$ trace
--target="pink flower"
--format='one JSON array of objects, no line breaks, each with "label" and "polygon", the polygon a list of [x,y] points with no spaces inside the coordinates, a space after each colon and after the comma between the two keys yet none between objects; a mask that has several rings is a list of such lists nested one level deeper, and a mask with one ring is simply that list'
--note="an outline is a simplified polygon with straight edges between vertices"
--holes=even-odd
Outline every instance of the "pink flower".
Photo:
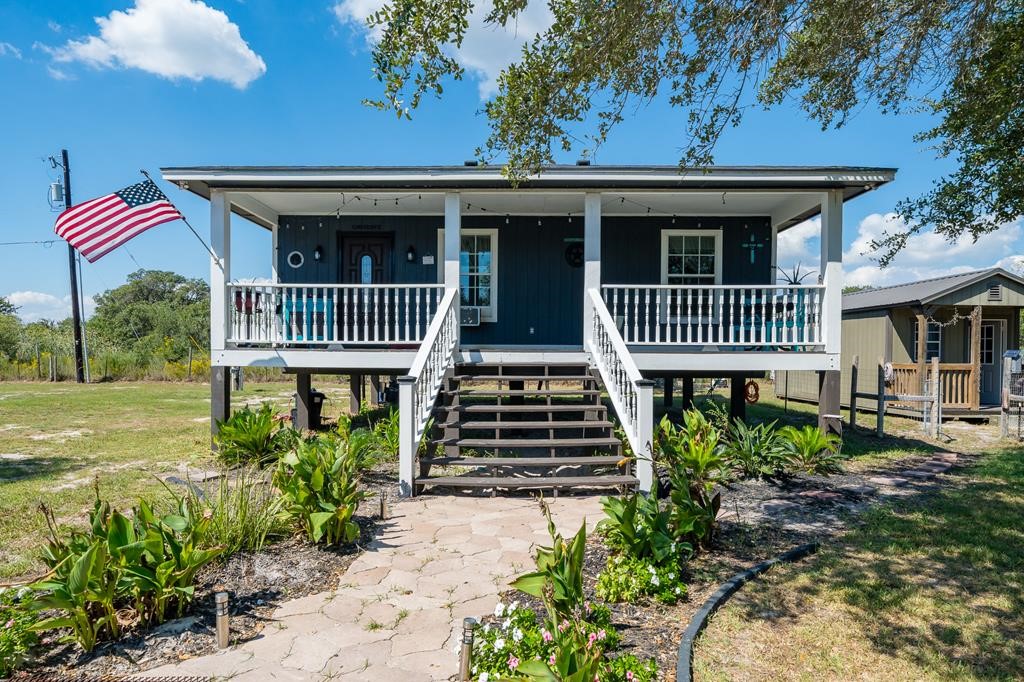
[{"label": "pink flower", "polygon": [[5,625],[5,629],[10,629],[14,624],[15,623],[14,619],[10,619]]},{"label": "pink flower", "polygon": [[551,654],[548,661],[549,665],[553,665],[552,666],[556,664],[556,658],[555,654]]},{"label": "pink flower", "polygon": [[588,648],[590,648],[594,643],[597,639],[597,634],[595,633],[590,633],[588,639],[587,649]]},{"label": "pink flower", "polygon": [[585,609],[588,613],[592,610],[591,603],[588,601],[586,601],[585,604]]},{"label": "pink flower", "polygon": [[569,626],[569,622],[567,620],[563,619],[563,621],[559,624],[558,628],[560,632],[564,632]]},{"label": "pink flower", "polygon": [[597,634],[597,638],[601,640],[605,639],[607,633],[604,629],[600,629]]},{"label": "pink flower", "polygon": [[542,632],[542,637],[544,642],[549,642],[553,641],[553,636],[548,630],[544,629]]},{"label": "pink flower", "polygon": [[626,680],[631,682],[634,678],[634,673],[630,670],[629,669],[626,673]]},{"label": "pink flower", "polygon": [[511,670],[515,670],[519,666],[520,662],[518,658],[513,655],[510,655],[508,661],[508,665]]}]

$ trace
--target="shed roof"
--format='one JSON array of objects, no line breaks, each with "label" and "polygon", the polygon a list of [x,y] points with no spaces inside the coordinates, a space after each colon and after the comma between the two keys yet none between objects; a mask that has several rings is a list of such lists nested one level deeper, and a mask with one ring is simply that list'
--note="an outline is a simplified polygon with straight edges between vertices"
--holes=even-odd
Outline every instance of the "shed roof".
[{"label": "shed roof", "polygon": [[885,287],[870,289],[844,294],[842,308],[844,312],[925,304],[952,292],[994,275],[998,275],[1024,286],[1024,278],[1019,277],[1001,268],[995,267],[982,270],[961,273]]}]

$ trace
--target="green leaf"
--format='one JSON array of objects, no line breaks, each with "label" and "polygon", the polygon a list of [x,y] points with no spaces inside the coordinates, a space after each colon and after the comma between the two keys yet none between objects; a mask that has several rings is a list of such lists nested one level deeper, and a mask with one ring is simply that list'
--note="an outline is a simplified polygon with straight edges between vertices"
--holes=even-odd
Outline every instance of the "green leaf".
[{"label": "green leaf", "polygon": [[331,522],[335,515],[330,512],[314,512],[309,515],[311,529],[314,542],[319,542],[325,532],[324,527]]},{"label": "green leaf", "polygon": [[161,520],[163,524],[177,532],[185,532],[189,527],[189,523],[187,519],[179,515],[166,515]]},{"label": "green leaf", "polygon": [[97,541],[89,547],[87,551],[76,560],[68,576],[68,589],[70,593],[75,595],[82,594],[88,585],[89,578],[92,573],[95,561],[98,554],[100,545]]},{"label": "green leaf", "polygon": [[544,587],[547,582],[548,577],[546,572],[534,572],[521,575],[509,585],[511,587],[532,596],[542,598]]}]

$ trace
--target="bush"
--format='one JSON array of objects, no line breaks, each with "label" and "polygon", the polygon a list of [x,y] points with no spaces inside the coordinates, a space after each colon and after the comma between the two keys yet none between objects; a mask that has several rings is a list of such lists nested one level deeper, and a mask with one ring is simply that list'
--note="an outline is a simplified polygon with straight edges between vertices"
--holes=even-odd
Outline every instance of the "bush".
[{"label": "bush", "polygon": [[43,507],[51,535],[41,557],[51,570],[49,577],[31,586],[40,593],[33,604],[34,608],[59,610],[61,615],[38,622],[33,627],[34,631],[68,627],[73,633],[64,640],[76,641],[88,652],[104,637],[118,638],[123,622],[151,625],[163,622],[170,612],[179,617],[193,596],[195,577],[198,570],[221,554],[223,548],[207,547],[206,534],[211,520],[204,516],[194,516],[185,501],[180,500],[176,512],[158,518],[148,503],[142,499],[127,517],[101,500],[97,489],[95,505],[90,515],[90,529],[85,532],[74,530],[65,538],[58,531],[51,511]]},{"label": "bush", "polygon": [[788,467],[795,472],[824,475],[841,471],[840,463],[842,459],[840,452],[841,440],[836,434],[825,432],[815,426],[806,425],[799,429],[792,426],[786,426],[780,430],[787,453]]},{"label": "bush", "polygon": [[749,426],[737,418],[730,425],[724,451],[724,457],[729,467],[740,476],[753,478],[776,475],[784,469],[787,458],[783,440],[775,429],[777,421]]},{"label": "bush", "polygon": [[631,557],[652,559],[655,563],[660,563],[675,552],[676,544],[669,527],[669,514],[660,508],[656,493],[648,496],[642,493],[634,493],[621,498],[611,497],[603,497],[601,501],[606,517],[597,525],[597,530],[603,533],[610,547]]},{"label": "bush", "polygon": [[647,558],[640,558],[620,554],[609,556],[605,569],[598,577],[596,593],[600,599],[610,602],[626,602],[635,603],[643,601],[648,597],[652,597],[665,604],[673,604],[685,597],[687,590],[679,569],[678,562],[668,562],[656,563]]},{"label": "bush", "polygon": [[204,540],[204,546],[222,547],[224,555],[230,555],[242,550],[254,551],[262,548],[269,538],[286,534],[289,526],[281,517],[283,500],[266,479],[262,471],[256,467],[247,467],[238,470],[232,480],[223,475],[215,486],[200,488],[191,483],[184,494],[176,497],[180,504],[184,503],[193,517],[208,516],[209,523]]},{"label": "bush", "polygon": [[7,678],[24,659],[30,650],[38,641],[37,634],[30,628],[36,619],[30,608],[31,600],[31,591],[24,587],[20,590],[8,589],[0,590],[0,677]]},{"label": "bush", "polygon": [[397,409],[392,409],[383,417],[374,422],[372,428],[375,439],[375,449],[378,456],[385,461],[395,461],[399,455],[400,439],[400,424],[399,413]]},{"label": "bush", "polygon": [[360,502],[369,494],[358,489],[358,466],[362,455],[359,450],[368,446],[335,436],[328,438],[316,438],[298,443],[296,448],[281,458],[273,479],[283,498],[282,515],[296,524],[311,541],[331,545],[343,542],[352,542],[358,537],[359,527],[352,519]]},{"label": "bush", "polygon": [[278,459],[281,454],[294,444],[297,439],[297,433],[276,419],[273,408],[265,402],[256,412],[247,407],[235,412],[226,420],[217,422],[218,432],[215,438],[218,458],[227,465],[250,464],[267,465]]}]

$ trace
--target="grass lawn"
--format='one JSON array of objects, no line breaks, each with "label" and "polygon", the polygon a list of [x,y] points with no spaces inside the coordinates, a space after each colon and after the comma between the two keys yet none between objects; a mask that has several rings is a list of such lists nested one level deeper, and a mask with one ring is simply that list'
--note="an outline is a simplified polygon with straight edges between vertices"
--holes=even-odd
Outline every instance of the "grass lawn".
[{"label": "grass lawn", "polygon": [[[45,522],[37,507],[41,501],[53,507],[57,519],[67,524],[82,521],[93,503],[93,481],[97,479],[105,496],[116,505],[130,505],[137,496],[166,494],[156,475],[176,470],[180,466],[205,467],[214,464],[209,454],[209,385],[162,382],[116,382],[90,385],[0,382],[0,519],[0,581],[41,571],[42,565],[34,557],[45,534]],[[284,410],[294,389],[294,383],[250,383],[232,398],[236,408],[244,401],[271,399]],[[334,377],[313,384],[329,396],[325,411],[331,416],[347,406],[347,392]]]},{"label": "grass lawn", "polygon": [[960,437],[961,450],[985,448],[983,456],[931,491],[867,511],[860,526],[807,561],[774,570],[762,580],[747,586],[715,616],[697,645],[694,675],[701,680],[848,679],[895,680],[923,679],[1006,680],[1024,677],[1024,447],[986,446],[987,430],[975,427]]}]

